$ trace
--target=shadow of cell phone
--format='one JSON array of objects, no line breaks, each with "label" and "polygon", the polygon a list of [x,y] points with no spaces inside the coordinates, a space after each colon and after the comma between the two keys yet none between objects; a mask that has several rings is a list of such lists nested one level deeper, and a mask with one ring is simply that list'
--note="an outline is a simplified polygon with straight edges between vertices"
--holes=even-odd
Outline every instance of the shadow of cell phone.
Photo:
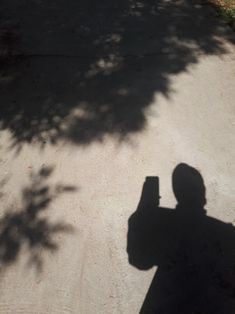
[{"label": "shadow of cell phone", "polygon": [[155,176],[147,176],[143,185],[141,197],[141,204],[144,205],[152,207],[158,207],[160,204],[159,185],[159,177]]}]

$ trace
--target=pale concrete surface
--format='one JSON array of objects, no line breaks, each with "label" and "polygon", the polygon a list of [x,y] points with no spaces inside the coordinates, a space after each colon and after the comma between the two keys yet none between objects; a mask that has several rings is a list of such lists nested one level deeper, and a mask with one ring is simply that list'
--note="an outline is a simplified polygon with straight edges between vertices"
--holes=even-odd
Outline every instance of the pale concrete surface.
[{"label": "pale concrete surface", "polygon": [[[226,222],[234,223],[235,129],[235,90],[234,86],[235,70],[235,50],[232,42],[233,34],[210,13],[207,8],[196,8],[191,4],[177,7],[168,1],[161,1],[160,5],[151,4],[151,10],[156,10],[158,18],[153,16],[146,33],[141,27],[148,22],[141,22],[136,30],[129,30],[127,37],[118,21],[113,32],[114,44],[106,49],[102,46],[107,39],[98,34],[97,39],[103,39],[102,45],[95,50],[93,45],[85,45],[82,55],[89,50],[96,53],[88,62],[78,58],[34,57],[18,65],[16,78],[10,83],[1,83],[1,105],[4,109],[1,115],[0,151],[1,193],[1,217],[0,254],[1,258],[0,303],[0,313],[61,314],[138,313],[142,304],[155,270],[141,271],[129,265],[126,250],[128,218],[136,209],[144,179],[149,175],[157,175],[160,179],[161,206],[175,207],[175,201],[171,186],[171,175],[174,168],[179,162],[185,162],[199,170],[204,178],[207,190],[207,214]],[[23,17],[26,37],[23,49],[30,54],[56,54],[77,55],[80,51],[74,39],[55,31],[56,37],[26,30],[31,26],[40,28],[39,18],[33,25],[33,14],[28,13]],[[144,1],[132,2],[134,12],[130,20],[130,27],[134,28],[132,20],[144,18]],[[199,14],[200,23],[205,21],[209,29],[200,30],[195,17]],[[144,39],[150,29],[156,29],[153,38]],[[67,19],[66,10],[58,13],[57,19]],[[34,218],[26,213],[37,208],[38,212]],[[171,25],[166,27],[163,21],[169,14]],[[123,42],[116,54],[116,44],[122,36]],[[142,36],[140,41],[133,39],[137,32]],[[32,5],[42,5],[43,1],[32,1]],[[31,229],[41,231],[33,237]],[[43,174],[48,167],[52,167],[47,176]],[[57,249],[50,245],[49,240],[57,245]],[[44,169],[37,177],[32,174]],[[13,248],[9,257],[6,251]],[[15,108],[14,98],[20,109]],[[175,29],[170,37],[170,29]]]}]

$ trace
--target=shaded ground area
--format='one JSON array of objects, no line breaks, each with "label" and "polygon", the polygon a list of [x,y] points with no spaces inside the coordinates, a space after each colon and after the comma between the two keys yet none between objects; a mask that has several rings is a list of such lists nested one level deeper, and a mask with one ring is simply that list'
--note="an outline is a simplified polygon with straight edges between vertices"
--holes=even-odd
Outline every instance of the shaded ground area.
[{"label": "shaded ground area", "polygon": [[[30,185],[24,188],[22,192],[22,208],[15,208],[14,204],[10,208],[6,208],[5,211],[0,220],[0,264],[1,270],[5,267],[10,265],[18,260],[23,249],[28,256],[28,264],[36,267],[38,271],[41,271],[43,266],[43,260],[42,253],[44,250],[54,252],[59,248],[58,238],[57,235],[61,233],[72,233],[72,227],[62,221],[52,222],[50,220],[45,214],[51,202],[52,202],[63,193],[75,191],[75,187],[63,185],[59,184],[55,186],[50,186],[47,182],[53,171],[52,167],[43,167],[37,172],[31,174],[30,181]],[[1,185],[2,191],[6,182],[5,182],[2,180]],[[3,191],[1,196],[5,195]]]},{"label": "shaded ground area", "polygon": [[1,19],[11,19],[13,24],[18,25],[18,42],[13,53],[20,55],[20,60],[9,72],[2,75],[0,84],[1,94],[0,130],[9,130],[12,137],[12,147],[20,148],[25,142],[43,145],[48,142],[55,143],[61,138],[77,144],[88,144],[95,140],[101,141],[106,135],[113,135],[119,140],[127,139],[129,135],[144,129],[146,123],[145,114],[146,110],[153,100],[156,92],[169,97],[174,92],[171,88],[171,76],[186,71],[189,65],[196,64],[201,54],[213,54],[226,52],[218,36],[230,38],[230,33],[221,26],[211,10],[200,6],[197,1],[168,1],[134,0],[114,2],[108,1],[60,1],[31,1],[30,3],[14,1],[2,1],[0,8]]}]

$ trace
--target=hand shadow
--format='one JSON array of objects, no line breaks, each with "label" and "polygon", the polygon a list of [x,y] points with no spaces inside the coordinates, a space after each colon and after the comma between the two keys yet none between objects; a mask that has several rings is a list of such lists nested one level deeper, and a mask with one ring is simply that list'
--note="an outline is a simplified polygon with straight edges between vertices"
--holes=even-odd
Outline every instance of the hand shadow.
[{"label": "hand shadow", "polygon": [[158,205],[158,180],[146,179],[137,209],[128,220],[128,238],[127,248],[129,263],[141,270],[147,270],[154,266],[158,267],[142,306],[140,313],[148,314],[152,313],[163,314],[206,314],[213,313],[229,314],[235,313],[235,230],[233,226],[208,216],[204,207],[206,203],[206,190],[202,176],[197,170],[185,164],[179,164],[173,172],[172,178],[173,190],[178,203],[175,209],[163,208]]}]

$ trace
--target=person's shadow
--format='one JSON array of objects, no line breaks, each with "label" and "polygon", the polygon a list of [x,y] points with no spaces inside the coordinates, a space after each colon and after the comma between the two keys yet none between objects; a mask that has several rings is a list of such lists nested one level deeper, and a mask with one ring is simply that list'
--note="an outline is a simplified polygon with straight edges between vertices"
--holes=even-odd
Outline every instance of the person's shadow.
[{"label": "person's shadow", "polygon": [[159,206],[158,183],[158,177],[147,177],[137,209],[128,220],[128,237],[127,250],[130,264],[142,270],[147,270],[154,266],[158,267],[139,313],[176,314],[208,314],[213,313],[230,314],[235,313],[235,228],[231,225],[207,216],[204,207],[206,203],[205,188],[202,176],[196,169],[184,164],[179,164],[175,169],[172,176],[173,190],[178,203],[175,209],[163,208]]}]

